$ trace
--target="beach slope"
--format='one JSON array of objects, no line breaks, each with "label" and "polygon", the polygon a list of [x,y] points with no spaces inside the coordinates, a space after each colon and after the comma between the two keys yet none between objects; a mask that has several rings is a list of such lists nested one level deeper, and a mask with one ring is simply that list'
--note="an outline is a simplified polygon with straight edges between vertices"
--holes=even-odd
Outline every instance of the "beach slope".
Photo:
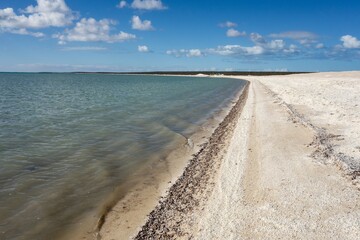
[{"label": "beach slope", "polygon": [[[342,86],[337,86],[333,78],[326,79],[326,75],[334,78],[334,74],[319,74],[297,75],[279,77],[248,77],[244,79],[251,81],[248,99],[221,167],[213,194],[208,202],[195,234],[194,239],[346,239],[357,239],[360,233],[360,193],[356,186],[357,166],[358,162],[357,153],[347,146],[343,146],[351,136],[344,135],[349,131],[359,135],[359,127],[356,123],[357,119],[342,124],[344,130],[333,133],[334,128],[332,118],[312,114],[321,110],[324,115],[331,111],[343,111],[350,115],[354,114],[351,109],[334,109],[334,106],[357,104],[353,98],[360,87],[360,79],[347,82],[341,75]],[[336,89],[349,84],[356,84],[357,88],[348,89],[351,93],[341,92]],[[323,101],[316,105],[318,96],[323,96]],[[351,149],[340,154],[337,149]],[[355,138],[352,145],[360,144]],[[325,101],[332,101],[335,103],[327,105]],[[331,141],[337,141],[336,147]],[[325,90],[323,84],[327,84]]]}]

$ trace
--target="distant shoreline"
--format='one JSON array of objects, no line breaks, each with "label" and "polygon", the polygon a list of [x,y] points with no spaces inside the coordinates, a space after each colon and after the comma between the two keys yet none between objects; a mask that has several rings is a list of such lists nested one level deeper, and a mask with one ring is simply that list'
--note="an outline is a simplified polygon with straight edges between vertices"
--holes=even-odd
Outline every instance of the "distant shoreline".
[{"label": "distant shoreline", "polygon": [[152,71],[146,72],[148,71],[140,72],[94,72],[80,71],[78,72],[0,72],[0,73],[19,74],[58,74],[101,74],[124,75],[170,75],[189,76],[201,74],[205,75],[216,76],[264,76],[281,75],[302,74],[311,73],[315,72],[305,72],[307,71],[298,72],[264,71]]},{"label": "distant shoreline", "polygon": [[279,72],[263,71],[265,72],[259,71],[151,71],[149,72],[74,72],[72,73],[79,74],[109,74],[130,75],[184,75],[188,76],[202,74],[206,75],[233,76],[262,76],[279,75],[283,75],[298,74],[313,73],[311,72]]}]

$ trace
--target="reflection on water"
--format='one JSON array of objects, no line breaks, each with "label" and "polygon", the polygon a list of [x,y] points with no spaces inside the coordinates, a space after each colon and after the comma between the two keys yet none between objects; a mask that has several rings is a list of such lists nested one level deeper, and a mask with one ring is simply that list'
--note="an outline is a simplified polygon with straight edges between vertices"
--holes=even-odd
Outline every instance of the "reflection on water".
[{"label": "reflection on water", "polygon": [[113,189],[129,182],[130,174],[150,160],[159,159],[184,141],[184,137],[190,136],[198,127],[217,110],[227,104],[234,95],[242,86],[242,81],[230,79],[142,76],[58,74],[0,74],[0,239],[44,239],[51,234],[59,233],[68,226],[79,222],[83,214],[96,210],[101,202]]}]

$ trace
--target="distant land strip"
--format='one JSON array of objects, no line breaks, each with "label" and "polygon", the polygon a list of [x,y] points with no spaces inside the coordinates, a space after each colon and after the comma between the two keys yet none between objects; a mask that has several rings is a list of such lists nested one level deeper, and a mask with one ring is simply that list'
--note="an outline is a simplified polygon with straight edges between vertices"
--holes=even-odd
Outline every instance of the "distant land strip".
[{"label": "distant land strip", "polygon": [[138,74],[147,75],[195,75],[199,74],[210,75],[216,75],[249,76],[259,76],[280,75],[300,74],[309,73],[313,73],[311,72],[282,72],[260,71],[208,71],[153,71],[151,72],[74,72],[72,73],[83,74],[113,74],[134,75],[140,75]]}]

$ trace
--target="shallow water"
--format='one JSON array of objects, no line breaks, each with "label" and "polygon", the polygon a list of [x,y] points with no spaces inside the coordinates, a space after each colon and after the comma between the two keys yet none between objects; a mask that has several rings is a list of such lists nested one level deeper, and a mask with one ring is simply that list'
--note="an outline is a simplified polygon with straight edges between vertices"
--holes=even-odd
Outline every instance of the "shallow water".
[{"label": "shallow water", "polygon": [[132,173],[149,161],[164,158],[167,153],[182,143],[221,108],[227,105],[245,83],[234,79],[155,76],[144,76],[64,74],[5,74],[0,74],[0,239],[46,239],[50,235],[59,235],[63,230],[79,221],[83,215],[94,210],[114,188],[126,184]]}]

